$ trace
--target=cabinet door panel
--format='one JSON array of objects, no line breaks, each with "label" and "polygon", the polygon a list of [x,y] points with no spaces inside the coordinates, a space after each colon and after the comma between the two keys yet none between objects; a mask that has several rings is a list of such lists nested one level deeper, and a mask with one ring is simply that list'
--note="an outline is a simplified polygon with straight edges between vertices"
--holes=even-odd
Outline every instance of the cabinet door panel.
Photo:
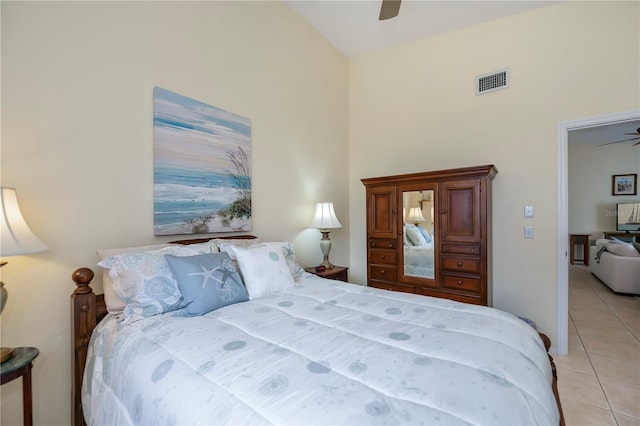
[{"label": "cabinet door panel", "polygon": [[396,188],[392,186],[390,187],[380,187],[372,189],[369,194],[368,205],[369,203],[368,214],[368,229],[370,237],[379,238],[397,238],[396,225],[397,220],[396,213],[397,205]]},{"label": "cabinet door panel", "polygon": [[475,242],[481,239],[481,226],[480,222],[481,218],[480,205],[480,186],[478,180],[462,180],[458,181],[445,182],[441,185],[440,198],[441,196],[440,211],[440,219],[441,235],[443,240],[448,241]]}]

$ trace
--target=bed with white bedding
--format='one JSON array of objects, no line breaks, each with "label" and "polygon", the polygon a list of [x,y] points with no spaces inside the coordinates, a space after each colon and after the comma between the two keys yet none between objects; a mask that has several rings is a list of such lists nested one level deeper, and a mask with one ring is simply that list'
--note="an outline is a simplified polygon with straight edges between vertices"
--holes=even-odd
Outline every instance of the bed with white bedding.
[{"label": "bed with white bedding", "polygon": [[[87,424],[141,425],[198,424],[341,424],[559,424],[562,416],[551,386],[554,378],[546,349],[536,330],[517,318],[500,310],[418,295],[398,293],[329,280],[292,269],[293,285],[195,316],[185,306],[124,321],[121,315],[109,313],[94,327],[86,322],[90,339],[85,363],[79,359],[85,377],[82,383],[82,412]],[[85,303],[88,285],[93,275],[86,268],[73,273],[77,286],[75,302]],[[86,344],[87,335],[74,333],[74,349]],[[250,282],[252,272],[239,266],[245,280]],[[83,329],[83,320],[76,317],[74,330]],[[264,264],[260,271],[267,280]]]}]

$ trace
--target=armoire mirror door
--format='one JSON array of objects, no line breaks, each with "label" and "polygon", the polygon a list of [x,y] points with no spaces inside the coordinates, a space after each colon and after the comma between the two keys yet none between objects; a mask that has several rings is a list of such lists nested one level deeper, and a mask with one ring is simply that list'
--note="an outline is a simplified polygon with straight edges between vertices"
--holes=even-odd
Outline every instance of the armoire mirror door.
[{"label": "armoire mirror door", "polygon": [[418,290],[419,286],[436,287],[436,267],[437,259],[436,252],[437,246],[436,199],[436,184],[423,183],[418,186],[412,185],[400,188],[399,199],[402,209],[402,222],[403,246],[399,274],[400,281],[416,285]]}]

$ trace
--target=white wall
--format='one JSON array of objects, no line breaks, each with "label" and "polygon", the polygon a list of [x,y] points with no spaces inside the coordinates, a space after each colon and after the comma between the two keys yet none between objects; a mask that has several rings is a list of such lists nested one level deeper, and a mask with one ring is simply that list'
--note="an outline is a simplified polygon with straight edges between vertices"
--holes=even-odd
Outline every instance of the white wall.
[{"label": "white wall", "polygon": [[[494,306],[532,319],[556,343],[557,261],[557,126],[560,122],[639,108],[640,103],[639,56],[640,47],[639,6],[638,2],[565,2],[516,16],[467,28],[350,60],[350,128],[351,278],[363,284],[366,280],[366,242],[365,191],[360,178],[494,163],[499,171],[493,183],[493,226]],[[506,67],[511,69],[511,88],[480,96],[474,94],[474,77]],[[535,240],[523,240],[524,224],[535,226]],[[535,206],[535,218],[525,220],[522,213],[525,205]]]},{"label": "white wall", "polygon": [[[10,296],[2,317],[2,344],[10,346],[37,346],[41,351],[33,370],[35,424],[64,425],[70,422],[70,329],[69,297],[74,287],[70,275],[79,266],[95,266],[95,250],[171,240],[153,237],[153,86],[159,86],[246,117],[252,120],[253,233],[262,237],[293,240],[303,266],[320,263],[319,231],[306,229],[317,201],[333,201],[344,228],[332,231],[333,249],[330,257],[334,263],[348,265],[349,244],[348,163],[348,65],[346,59],[281,2],[269,2],[2,2],[2,128],[1,185],[16,187],[24,215],[34,231],[51,249],[42,255],[12,257],[1,272]],[[22,415],[20,379],[2,386],[1,424],[20,424]]]},{"label": "white wall", "polygon": [[577,142],[568,145],[568,179],[569,233],[593,233],[591,238],[602,238],[602,231],[616,231],[616,219],[615,212],[617,203],[640,201],[640,195],[632,196],[612,196],[612,175],[633,174],[640,174],[640,147],[632,146],[631,142],[601,147]]}]

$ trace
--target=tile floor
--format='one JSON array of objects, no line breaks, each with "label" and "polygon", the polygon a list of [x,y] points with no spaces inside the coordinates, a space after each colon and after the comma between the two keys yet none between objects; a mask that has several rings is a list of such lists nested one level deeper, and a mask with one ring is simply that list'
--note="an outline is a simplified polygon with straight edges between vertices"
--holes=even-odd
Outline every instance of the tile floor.
[{"label": "tile floor", "polygon": [[558,372],[560,396],[567,426],[600,425],[640,426],[640,297],[616,295],[590,273],[588,267],[580,265],[569,266],[569,356],[554,356]]}]

